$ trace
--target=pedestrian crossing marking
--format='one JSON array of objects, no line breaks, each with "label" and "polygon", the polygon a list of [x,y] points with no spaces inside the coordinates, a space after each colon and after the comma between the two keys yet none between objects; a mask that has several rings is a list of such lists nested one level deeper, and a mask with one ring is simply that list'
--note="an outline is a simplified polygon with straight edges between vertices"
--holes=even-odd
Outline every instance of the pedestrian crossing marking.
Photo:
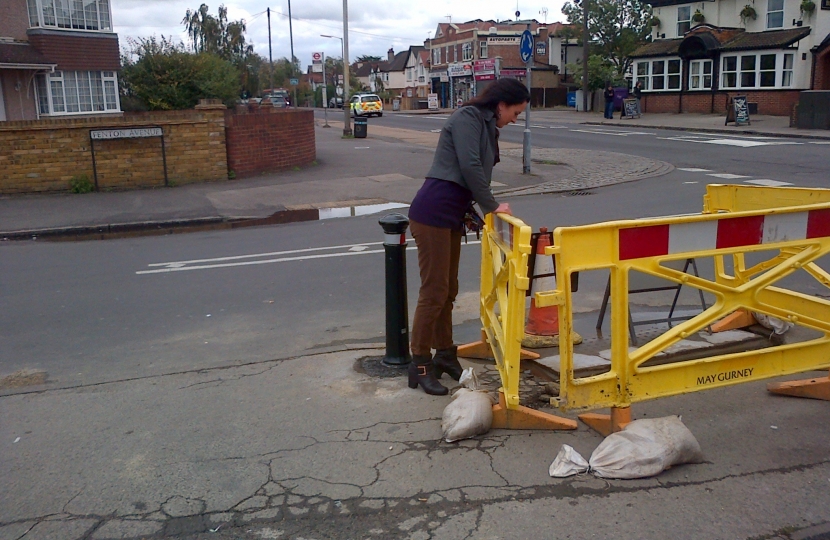
[{"label": "pedestrian crossing marking", "polygon": [[743,182],[745,183],[752,184],[769,187],[773,187],[790,186],[794,184],[788,182],[784,182],[767,179],[759,179],[755,180],[747,180]]},{"label": "pedestrian crossing marking", "polygon": [[729,180],[736,179],[749,178],[749,176],[743,175],[739,175],[727,173],[712,173],[708,174],[708,176]]}]

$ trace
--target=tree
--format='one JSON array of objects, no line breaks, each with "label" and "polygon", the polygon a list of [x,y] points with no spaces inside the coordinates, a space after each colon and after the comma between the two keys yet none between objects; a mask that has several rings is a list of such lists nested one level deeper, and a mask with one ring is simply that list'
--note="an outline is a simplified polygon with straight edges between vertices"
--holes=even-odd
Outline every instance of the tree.
[{"label": "tree", "polygon": [[[625,85],[624,78],[617,71],[616,67],[611,62],[599,55],[590,55],[588,62],[588,89],[593,90],[604,89],[608,83],[616,86]],[[572,73],[582,74],[582,62],[577,62],[566,66],[567,70]]]},{"label": "tree", "polygon": [[119,78],[122,93],[135,109],[164,110],[192,109],[200,99],[220,99],[227,105],[231,105],[237,100],[241,89],[239,72],[233,64],[217,55],[205,52],[194,54],[187,51],[182,43],[174,43],[171,38],[152,38],[127,39],[131,47],[130,53],[122,56],[122,70]]},{"label": "tree", "polygon": [[227,14],[227,8],[221,4],[218,9],[218,15],[215,17],[209,13],[209,7],[204,3],[196,10],[187,10],[185,16],[181,21],[187,32],[194,51],[198,53],[205,52],[215,54],[238,65],[249,55],[253,53],[253,46],[246,43],[246,24],[244,20],[228,21]]},{"label": "tree", "polygon": [[[652,13],[651,6],[640,0],[581,0],[588,1],[588,25],[591,42],[590,46],[592,55],[598,55],[613,66],[617,76],[622,76],[631,66],[630,54],[648,39],[651,32],[650,24]],[[567,2],[562,9],[570,24],[582,26],[583,8],[580,4]],[[589,59],[589,69],[592,64]]]},{"label": "tree", "polygon": [[381,60],[380,56],[370,55],[362,55],[358,57],[357,56],[356,62],[361,63],[373,63],[378,62]]}]

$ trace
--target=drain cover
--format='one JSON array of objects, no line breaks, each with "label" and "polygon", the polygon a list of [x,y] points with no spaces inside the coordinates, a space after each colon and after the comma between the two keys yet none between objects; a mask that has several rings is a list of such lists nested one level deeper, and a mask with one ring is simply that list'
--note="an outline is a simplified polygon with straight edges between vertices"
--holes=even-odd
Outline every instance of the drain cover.
[{"label": "drain cover", "polygon": [[372,377],[383,378],[388,378],[401,377],[406,375],[408,366],[396,367],[385,366],[382,362],[383,357],[364,357],[356,361],[355,366],[355,370],[360,373],[363,373]]},{"label": "drain cover", "polygon": [[573,191],[565,193],[565,196],[571,197],[576,196],[584,196],[593,195],[594,193],[593,191],[585,190],[575,190],[577,191]]}]

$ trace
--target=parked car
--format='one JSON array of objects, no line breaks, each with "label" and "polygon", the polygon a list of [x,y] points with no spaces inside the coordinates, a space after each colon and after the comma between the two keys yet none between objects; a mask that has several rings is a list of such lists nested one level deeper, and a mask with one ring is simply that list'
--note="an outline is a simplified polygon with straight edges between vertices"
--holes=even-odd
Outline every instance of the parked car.
[{"label": "parked car", "polygon": [[263,99],[269,100],[275,108],[285,108],[289,106],[288,101],[283,97],[279,95],[273,95]]},{"label": "parked car", "polygon": [[352,115],[356,117],[361,116],[370,116],[375,115],[379,117],[383,116],[383,101],[375,94],[357,94],[350,99],[350,106]]},{"label": "parked car", "polygon": [[290,96],[288,91],[283,89],[277,89],[270,93],[263,96],[263,99],[268,99],[277,98],[277,101],[281,100],[285,105],[278,105],[275,101],[273,106],[280,107],[287,107],[291,105],[290,100]]},{"label": "parked car", "polygon": [[339,97],[332,97],[329,101],[328,108],[343,108],[343,98]]}]

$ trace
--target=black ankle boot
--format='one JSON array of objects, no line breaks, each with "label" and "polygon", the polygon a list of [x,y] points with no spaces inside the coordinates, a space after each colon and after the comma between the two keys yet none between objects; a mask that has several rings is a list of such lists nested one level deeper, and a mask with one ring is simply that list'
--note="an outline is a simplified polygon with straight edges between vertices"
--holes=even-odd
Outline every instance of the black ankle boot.
[{"label": "black ankle boot", "polygon": [[440,379],[444,372],[448,374],[455,380],[458,381],[462,373],[463,369],[457,358],[457,345],[450,348],[437,350],[433,359],[433,363],[436,379]]},{"label": "black ankle boot", "polygon": [[431,358],[430,356],[423,356],[413,355],[412,361],[408,368],[408,383],[410,388],[415,389],[420,384],[423,389],[427,394],[434,395],[444,395],[448,394],[448,389],[441,384],[436,378]]}]

